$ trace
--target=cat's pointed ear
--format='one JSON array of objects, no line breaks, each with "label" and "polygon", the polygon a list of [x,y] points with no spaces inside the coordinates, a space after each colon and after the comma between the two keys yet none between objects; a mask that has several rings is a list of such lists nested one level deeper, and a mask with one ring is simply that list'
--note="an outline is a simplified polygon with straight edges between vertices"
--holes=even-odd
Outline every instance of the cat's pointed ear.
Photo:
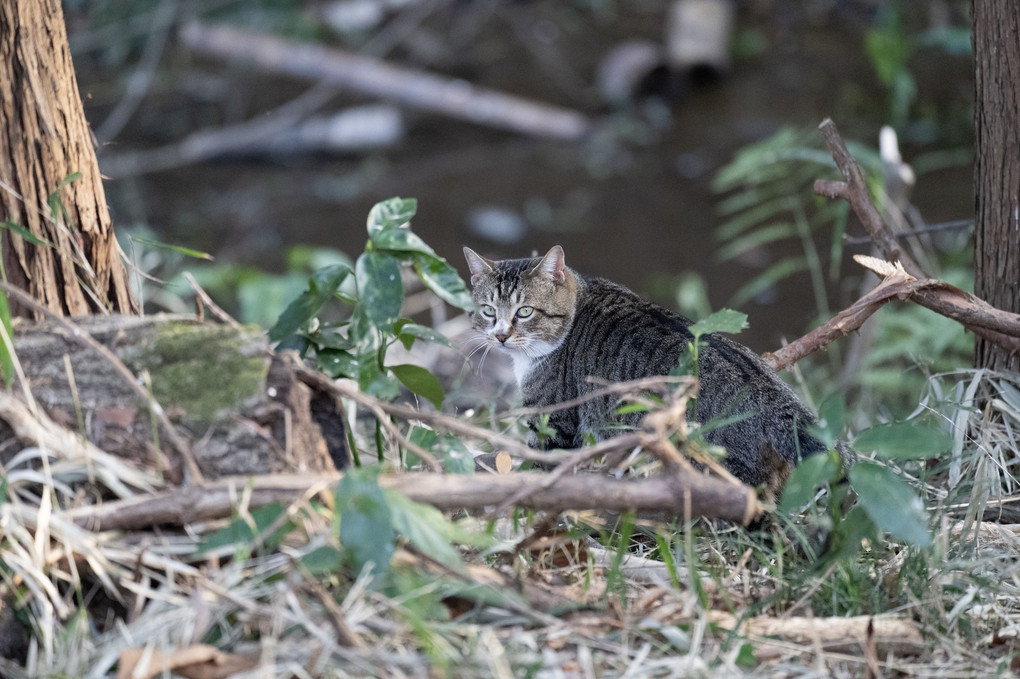
[{"label": "cat's pointed ear", "polygon": [[533,272],[540,273],[550,279],[554,284],[562,284],[565,280],[565,261],[563,249],[558,245],[554,245],[533,270]]},{"label": "cat's pointed ear", "polygon": [[463,250],[471,275],[471,283],[473,286],[478,284],[483,276],[487,275],[493,271],[493,262],[482,257],[469,248],[465,246]]}]

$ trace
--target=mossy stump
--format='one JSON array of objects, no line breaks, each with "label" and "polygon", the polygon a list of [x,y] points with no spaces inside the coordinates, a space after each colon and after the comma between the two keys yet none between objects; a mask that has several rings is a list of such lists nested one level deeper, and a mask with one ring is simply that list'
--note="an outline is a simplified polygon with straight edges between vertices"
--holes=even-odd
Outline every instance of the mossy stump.
[{"label": "mossy stump", "polygon": [[[347,463],[346,440],[338,405],[329,395],[317,394],[296,379],[292,367],[297,357],[271,352],[264,333],[256,326],[231,327],[181,315],[158,315],[145,317],[97,316],[73,320],[76,326],[112,351],[149,391],[190,447],[204,477],[292,472],[328,471]],[[55,422],[82,433],[100,449],[162,472],[175,481],[182,479],[181,465],[152,422],[153,403],[140,399],[136,390],[100,355],[55,323],[19,321],[15,328],[15,352],[27,376],[32,395]]]}]

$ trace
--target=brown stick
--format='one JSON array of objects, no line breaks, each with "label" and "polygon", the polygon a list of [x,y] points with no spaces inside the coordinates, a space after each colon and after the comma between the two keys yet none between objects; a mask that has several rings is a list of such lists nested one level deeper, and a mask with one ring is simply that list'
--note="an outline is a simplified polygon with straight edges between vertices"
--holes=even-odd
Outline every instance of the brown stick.
[{"label": "brown stick", "polygon": [[[546,488],[547,474],[523,472],[495,475],[447,475],[422,472],[379,476],[379,486],[400,491],[414,501],[446,510],[479,510],[502,503],[505,498],[520,494],[519,507],[547,511],[582,510],[629,511],[682,515],[688,502],[692,516],[707,516],[747,524],[763,511],[753,489],[695,473],[630,480],[617,480],[598,475],[565,476]],[[134,530],[161,524],[179,525],[230,517],[240,489],[251,486],[249,510],[275,502],[286,504],[301,496],[327,490],[340,475],[278,475],[226,478],[198,486],[182,487],[158,494],[78,508],[66,513],[77,524],[95,531]],[[528,492],[531,487],[540,487],[542,492]]]},{"label": "brown stick", "polygon": [[[889,272],[888,267],[876,267],[864,262],[867,258],[857,256],[856,260],[877,273],[886,277],[876,288],[822,325],[776,352],[763,354],[763,358],[776,370],[788,368],[802,358],[826,346],[831,342],[856,330],[883,305],[895,299],[903,300],[910,299],[938,313],[957,320],[964,315],[988,326],[1001,327],[1012,333],[1020,335],[1020,324],[1013,323],[1007,313],[991,307],[972,295],[942,281],[930,279],[916,280],[902,270]],[[938,303],[933,303],[933,296],[924,294],[934,290],[942,292],[946,296],[938,298]],[[888,264],[879,260],[874,260],[882,264]],[[970,324],[960,321],[970,328]],[[1003,335],[1007,339],[1014,339]]]},{"label": "brown stick", "polygon": [[894,615],[840,617],[802,617],[778,619],[768,616],[759,616],[743,620],[729,613],[714,611],[709,613],[709,620],[724,630],[733,630],[742,635],[763,640],[776,637],[804,645],[818,641],[826,651],[859,652],[867,639],[869,625],[875,645],[885,653],[895,653],[905,655],[916,653],[923,645],[921,634],[912,620]]},{"label": "brown stick", "polygon": [[471,122],[515,131],[539,137],[577,142],[587,135],[591,127],[586,117],[577,112],[474,86],[464,81],[397,67],[382,61],[312,44],[292,42],[270,36],[253,34],[230,28],[209,26],[194,22],[184,27],[180,34],[181,42],[192,50],[206,55],[247,61],[267,70],[307,79],[314,79]]}]

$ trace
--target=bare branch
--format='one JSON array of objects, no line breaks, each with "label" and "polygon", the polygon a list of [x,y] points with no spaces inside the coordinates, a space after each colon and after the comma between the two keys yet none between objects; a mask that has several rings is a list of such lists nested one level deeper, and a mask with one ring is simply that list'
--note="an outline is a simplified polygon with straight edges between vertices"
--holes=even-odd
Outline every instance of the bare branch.
[{"label": "bare branch", "polygon": [[[972,332],[1013,352],[1020,352],[1020,315],[998,309],[973,295],[941,281],[931,280],[906,252],[901,249],[894,234],[885,223],[871,199],[863,175],[847,149],[833,121],[827,117],[818,128],[846,182],[816,180],[814,188],[819,195],[847,200],[867,232],[886,260],[900,263],[905,271],[916,279],[926,283],[908,286],[915,288],[910,296],[911,300],[935,312],[959,322]],[[817,344],[812,351],[837,337],[829,326],[834,320],[819,329],[819,335],[812,337],[801,349]],[[865,307],[855,309],[851,316],[863,321],[874,309],[862,316]],[[850,318],[842,318],[841,322],[849,322]],[[791,357],[797,352],[790,350]]]},{"label": "bare branch", "polygon": [[[442,510],[480,510],[501,504],[507,498],[520,494],[517,506],[543,511],[594,510],[619,512],[662,513],[683,516],[688,506],[691,516],[707,516],[747,524],[763,512],[753,489],[697,473],[639,479],[617,480],[594,474],[565,476],[549,487],[546,474],[519,472],[502,475],[451,475],[422,472],[379,476],[381,487],[397,490],[416,502],[432,505]],[[249,510],[275,502],[284,504],[328,490],[341,475],[279,475],[225,478],[199,486],[184,487],[157,494],[73,509],[65,514],[77,524],[95,531],[134,530],[161,524],[180,525],[229,517],[235,510],[236,499],[242,489],[250,489]]]},{"label": "bare branch", "polygon": [[194,21],[181,31],[180,40],[189,48],[205,55],[234,59],[244,59],[264,69],[297,77],[316,80],[479,124],[507,129],[537,137],[577,142],[589,133],[591,125],[588,119],[578,112],[474,86],[464,81],[394,66],[382,61],[312,44],[291,42],[270,36],[253,34],[230,28],[208,26]]}]

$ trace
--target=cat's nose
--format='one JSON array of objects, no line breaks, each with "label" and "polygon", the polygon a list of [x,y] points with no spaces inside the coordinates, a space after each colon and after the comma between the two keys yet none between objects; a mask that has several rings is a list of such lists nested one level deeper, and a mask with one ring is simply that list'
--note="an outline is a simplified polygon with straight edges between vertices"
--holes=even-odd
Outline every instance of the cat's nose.
[{"label": "cat's nose", "polygon": [[505,343],[509,338],[509,334],[504,334],[498,333],[493,336],[502,344],[506,344]]}]

